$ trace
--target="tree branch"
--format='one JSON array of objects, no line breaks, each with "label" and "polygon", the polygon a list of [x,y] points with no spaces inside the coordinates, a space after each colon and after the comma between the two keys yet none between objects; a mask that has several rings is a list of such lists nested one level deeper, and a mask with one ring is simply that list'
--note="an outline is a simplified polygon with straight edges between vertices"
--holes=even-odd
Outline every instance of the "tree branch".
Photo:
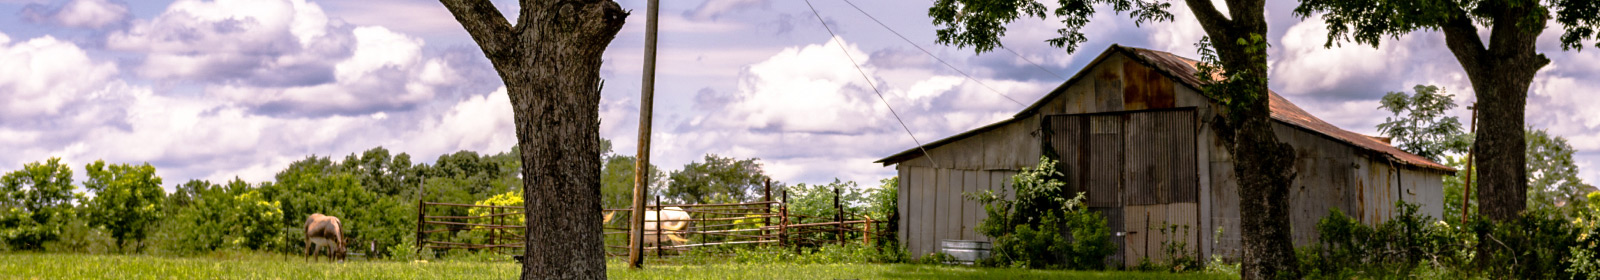
[{"label": "tree branch", "polygon": [[1446,37],[1447,46],[1457,58],[1457,59],[1468,72],[1477,71],[1479,59],[1486,50],[1476,28],[1473,24],[1471,19],[1464,9],[1458,7],[1450,11],[1449,19],[1441,23],[1440,27]]},{"label": "tree branch", "polygon": [[[1232,23],[1228,18],[1215,8],[1210,0],[1185,0],[1187,5],[1191,10],[1208,34],[1212,36],[1214,41],[1221,39],[1220,34],[1210,34],[1212,30],[1220,30],[1227,29]],[[1233,42],[1226,42],[1231,44]]]},{"label": "tree branch", "polygon": [[509,50],[513,41],[512,27],[499,10],[488,0],[439,0],[455,17],[491,60],[501,53]]}]

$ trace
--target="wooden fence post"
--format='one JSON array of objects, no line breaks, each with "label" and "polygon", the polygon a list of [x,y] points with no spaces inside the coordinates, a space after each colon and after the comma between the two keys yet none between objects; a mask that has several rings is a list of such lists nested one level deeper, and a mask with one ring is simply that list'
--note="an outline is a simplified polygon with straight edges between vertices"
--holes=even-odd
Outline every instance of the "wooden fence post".
[{"label": "wooden fence post", "polygon": [[419,187],[417,190],[418,216],[416,238],[417,246],[415,254],[419,254],[424,245],[424,232],[423,234],[425,219],[425,205],[423,201],[423,189],[425,188],[426,176],[419,179]]},{"label": "wooden fence post", "polygon": [[778,205],[779,209],[779,220],[778,241],[780,247],[787,245],[787,226],[789,222],[787,208],[788,193],[786,189],[781,192],[782,198],[782,202]]},{"label": "wooden fence post", "polygon": [[770,216],[771,212],[771,191],[771,179],[769,178],[765,180],[762,202],[769,202],[763,206],[762,216],[763,215],[762,229],[760,232],[761,237],[759,240],[764,242],[769,233],[767,228],[771,226],[771,220]]},{"label": "wooden fence post", "polygon": [[840,201],[840,195],[841,193],[839,188],[835,187],[834,205],[836,209],[835,214],[835,221],[834,230],[837,243],[842,246],[844,244],[843,237],[843,210]]},{"label": "wooden fence post", "polygon": [[655,248],[657,252],[657,257],[659,258],[663,257],[662,247],[663,247],[662,233],[663,231],[662,222],[664,215],[660,212],[665,209],[661,205],[661,200],[660,196],[656,196],[656,205],[657,217],[655,233],[656,237],[655,242]]}]

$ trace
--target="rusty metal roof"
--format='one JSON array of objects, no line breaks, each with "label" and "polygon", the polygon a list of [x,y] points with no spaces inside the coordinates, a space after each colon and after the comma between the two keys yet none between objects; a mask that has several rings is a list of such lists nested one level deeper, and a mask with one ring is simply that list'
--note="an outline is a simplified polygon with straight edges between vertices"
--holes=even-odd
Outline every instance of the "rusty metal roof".
[{"label": "rusty metal roof", "polygon": [[[1319,119],[1286,99],[1281,95],[1269,89],[1269,105],[1271,109],[1272,118],[1287,124],[1309,130],[1365,150],[1382,153],[1391,157],[1397,162],[1413,166],[1452,172],[1456,169],[1432,161],[1420,156],[1406,152],[1371,137],[1345,130]],[[1197,61],[1165,52],[1145,49],[1113,45],[1112,48],[1127,51],[1136,59],[1140,59],[1188,86],[1197,89],[1201,89],[1201,82],[1197,76]]]},{"label": "rusty metal roof", "polygon": [[[1289,125],[1308,130],[1361,149],[1386,155],[1395,162],[1417,167],[1450,172],[1457,170],[1404,151],[1368,136],[1341,129],[1314,116],[1269,89],[1269,102],[1273,119]],[[1170,78],[1198,91],[1203,83],[1196,75],[1198,61],[1182,57],[1166,52],[1122,46],[1114,44],[1085,67],[1089,67],[1097,64],[1114,52],[1124,52],[1130,57],[1154,68]],[[1010,119],[928,143],[922,148],[930,149],[986,131],[998,126],[1030,116],[1051,99],[1065,92],[1066,86],[1085,76],[1087,72],[1081,71],[1055,89]],[[896,163],[912,158],[921,153],[919,148],[914,147],[907,150],[876,161],[887,165]]]}]

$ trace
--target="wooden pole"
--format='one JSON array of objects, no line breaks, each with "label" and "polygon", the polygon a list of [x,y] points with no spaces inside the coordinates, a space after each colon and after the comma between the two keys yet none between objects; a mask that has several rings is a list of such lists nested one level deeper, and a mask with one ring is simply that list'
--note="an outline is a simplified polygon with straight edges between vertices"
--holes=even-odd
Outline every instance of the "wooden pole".
[{"label": "wooden pole", "polygon": [[662,250],[663,244],[662,236],[664,230],[662,226],[662,220],[664,220],[664,216],[662,212],[663,208],[661,206],[660,196],[655,196],[656,204],[655,208],[657,213],[657,217],[655,231],[655,248],[658,258],[663,256]]},{"label": "wooden pole", "polygon": [[633,214],[630,218],[630,234],[629,267],[635,269],[642,268],[642,256],[644,201],[649,178],[649,152],[651,132],[657,39],[659,4],[659,0],[649,0],[647,10],[645,52],[641,89],[641,93],[638,152],[636,154],[636,165],[634,169]]},{"label": "wooden pole", "polygon": [[420,254],[422,248],[424,243],[424,238],[425,206],[423,198],[423,190],[425,186],[426,177],[422,177],[419,181],[419,187],[417,190],[418,211],[416,241],[417,243],[416,254]]},{"label": "wooden pole", "polygon": [[789,223],[789,216],[787,210],[787,190],[783,190],[781,193],[782,197],[782,201],[779,205],[779,214],[780,212],[778,238],[780,247],[787,245],[787,226]]},{"label": "wooden pole", "polygon": [[[1470,145],[1467,157],[1467,172],[1464,185],[1461,210],[1461,217],[1463,226],[1468,220],[1469,206],[1468,202],[1470,199],[1472,192],[1473,166],[1475,145]],[[1477,117],[1475,103],[1467,108],[1472,112],[1471,119],[1469,123],[1469,130],[1471,134],[1475,135],[1476,121]]]},{"label": "wooden pole", "polygon": [[[771,202],[771,178],[766,178],[764,185],[764,189],[762,201]],[[762,224],[763,229],[760,234],[764,237],[759,240],[765,241],[766,236],[770,233],[765,229],[771,225],[771,217],[764,217]],[[763,216],[769,216],[771,213],[771,208],[772,204],[766,204],[763,208],[762,212]]]},{"label": "wooden pole", "polygon": [[841,193],[839,188],[835,187],[834,205],[836,209],[835,214],[835,225],[834,231],[836,236],[836,242],[840,245],[844,245],[843,236],[843,210],[840,203],[840,195]]}]

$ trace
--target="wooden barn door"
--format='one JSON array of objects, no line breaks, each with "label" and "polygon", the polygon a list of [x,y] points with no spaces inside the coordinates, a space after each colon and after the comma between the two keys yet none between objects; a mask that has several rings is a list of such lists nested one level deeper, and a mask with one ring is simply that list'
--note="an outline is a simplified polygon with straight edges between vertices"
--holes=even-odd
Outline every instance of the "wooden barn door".
[{"label": "wooden barn door", "polygon": [[1191,224],[1187,237],[1189,248],[1197,248],[1197,222],[1198,177],[1196,164],[1194,114],[1192,110],[1166,110],[1115,114],[1063,115],[1047,116],[1045,124],[1050,133],[1044,139],[1061,162],[1058,167],[1076,191],[1086,192],[1086,206],[1104,216],[1119,250],[1106,260],[1109,264],[1136,265],[1142,258],[1161,259],[1161,242],[1169,238],[1157,228],[1170,224]]}]

